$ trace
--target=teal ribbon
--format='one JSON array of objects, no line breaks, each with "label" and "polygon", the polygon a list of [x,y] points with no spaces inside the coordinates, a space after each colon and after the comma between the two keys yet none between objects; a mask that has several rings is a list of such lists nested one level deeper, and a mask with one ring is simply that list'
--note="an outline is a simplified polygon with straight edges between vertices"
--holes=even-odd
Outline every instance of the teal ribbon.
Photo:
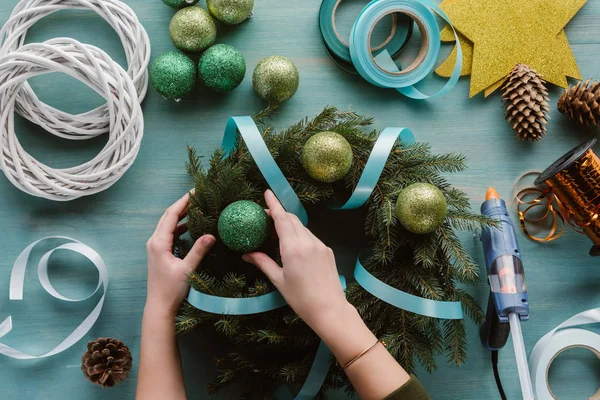
[{"label": "teal ribbon", "polygon": [[249,151],[266,181],[287,211],[296,215],[305,226],[308,221],[308,217],[303,205],[287,180],[275,162],[252,118],[248,116],[241,117],[232,117],[228,120],[221,146],[228,155],[235,146],[238,132],[242,137]]},{"label": "teal ribbon", "polygon": [[[352,65],[352,61],[348,44],[342,41],[336,32],[334,24],[334,16],[339,0],[324,0],[321,5],[319,13],[319,26],[326,49],[333,60],[339,67],[351,73],[357,73],[355,69]],[[396,56],[405,46],[412,35],[413,29],[413,23],[409,16],[402,14],[395,14],[395,25],[391,36],[385,45],[377,47],[374,51],[377,54],[384,50],[392,54],[392,57]]]},{"label": "teal ribbon", "polygon": [[343,210],[354,209],[362,207],[370,197],[377,184],[382,173],[390,153],[393,149],[398,138],[402,144],[411,144],[415,143],[415,139],[411,130],[407,128],[399,128],[391,127],[383,130],[377,140],[373,148],[356,188],[349,199],[343,206],[337,209]]},{"label": "teal ribbon", "polygon": [[418,314],[435,318],[450,319],[463,319],[463,314],[462,307],[460,302],[450,302],[427,299],[410,294],[399,290],[379,280],[365,269],[358,256],[354,272],[354,276],[358,284],[365,290],[381,300],[391,305],[404,310]]},{"label": "teal ribbon", "polygon": [[[462,49],[459,43],[458,35],[452,26],[448,17],[437,5],[430,0],[374,0],[365,6],[357,18],[350,35],[349,46],[350,59],[353,66],[364,79],[376,86],[395,89],[406,96],[415,99],[425,99],[437,97],[447,94],[455,85],[459,79],[462,66]],[[416,22],[420,29],[423,40],[422,48],[413,65],[400,71],[393,59],[393,46],[387,46],[378,54],[374,56],[371,50],[371,32],[380,19],[389,14],[404,14]],[[436,13],[452,27],[457,43],[457,53],[456,62],[450,78],[442,88],[432,95],[426,95],[413,86],[424,80],[433,70],[440,51],[440,31],[436,19]],[[323,39],[329,51],[334,52],[339,41],[333,27],[333,13],[338,0],[323,0],[321,7],[320,22]],[[339,49],[340,58],[344,59],[345,53]],[[398,30],[403,25],[397,25]]]},{"label": "teal ribbon", "polygon": [[[309,220],[303,205],[271,155],[256,125],[251,117],[233,117],[228,120],[222,144],[223,149],[227,155],[235,148],[238,131],[263,176],[286,210],[297,215],[305,226]],[[392,287],[377,279],[364,268],[358,258],[354,275],[357,282],[368,292],[382,300],[401,309],[435,318],[456,319],[462,318],[462,310],[459,302],[436,301],[415,296]],[[387,128],[382,131],[375,144],[356,188],[347,202],[340,209],[346,210],[358,208],[364,205],[372,193],[382,173],[388,158],[398,139],[404,144],[414,143],[415,137],[408,128]],[[199,292],[191,288],[187,299],[190,304],[201,310],[215,314],[238,315],[247,315],[270,311],[286,305],[285,298],[277,291],[261,296],[245,298],[225,298]],[[317,395],[328,373],[331,352],[322,342],[318,351],[305,383],[295,399],[300,400],[310,399]],[[345,279],[341,275],[340,279],[344,288],[346,287]]]}]

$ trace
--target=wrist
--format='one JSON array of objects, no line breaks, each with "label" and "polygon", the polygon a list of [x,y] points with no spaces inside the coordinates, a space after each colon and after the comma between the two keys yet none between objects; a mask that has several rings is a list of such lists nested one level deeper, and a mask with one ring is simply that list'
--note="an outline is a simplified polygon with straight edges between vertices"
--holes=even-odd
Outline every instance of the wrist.
[{"label": "wrist", "polygon": [[168,321],[172,324],[177,314],[177,310],[176,307],[172,307],[156,301],[152,301],[151,299],[147,299],[144,310],[144,318],[148,317],[157,320]]}]

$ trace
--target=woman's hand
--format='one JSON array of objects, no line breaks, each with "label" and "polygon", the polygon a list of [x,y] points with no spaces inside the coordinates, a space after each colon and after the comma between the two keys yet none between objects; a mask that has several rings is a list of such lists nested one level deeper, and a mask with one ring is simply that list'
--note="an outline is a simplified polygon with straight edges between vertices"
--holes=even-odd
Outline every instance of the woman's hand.
[{"label": "woman's hand", "polygon": [[280,251],[283,265],[283,269],[266,254],[257,252],[247,254],[243,256],[244,261],[254,264],[268,277],[285,298],[288,303],[305,322],[314,329],[324,321],[346,309],[350,305],[347,301],[339,279],[333,251],[327,247],[306,228],[294,214],[286,212],[274,194],[269,189],[265,194],[265,199],[280,240]]},{"label": "woman's hand", "polygon": [[178,224],[186,215],[186,210],[189,203],[189,194],[187,194],[169,208],[168,208],[160,220],[154,233],[147,243],[148,265],[148,288],[146,308],[153,311],[169,317],[174,317],[181,303],[189,291],[189,285],[186,281],[189,274],[195,270],[217,240],[211,235],[205,235],[198,239],[184,260],[178,259],[172,254],[175,235],[179,238],[187,229],[186,224]]}]

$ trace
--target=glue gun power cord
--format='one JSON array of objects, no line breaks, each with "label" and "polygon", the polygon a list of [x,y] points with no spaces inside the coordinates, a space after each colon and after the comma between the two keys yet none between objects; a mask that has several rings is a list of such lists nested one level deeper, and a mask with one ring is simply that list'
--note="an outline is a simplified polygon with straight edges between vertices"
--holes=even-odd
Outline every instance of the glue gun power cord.
[{"label": "glue gun power cord", "polygon": [[507,400],[507,398],[503,389],[502,383],[500,379],[498,368],[498,350],[492,350],[491,353],[491,358],[493,369],[493,371],[498,390],[502,400]]}]

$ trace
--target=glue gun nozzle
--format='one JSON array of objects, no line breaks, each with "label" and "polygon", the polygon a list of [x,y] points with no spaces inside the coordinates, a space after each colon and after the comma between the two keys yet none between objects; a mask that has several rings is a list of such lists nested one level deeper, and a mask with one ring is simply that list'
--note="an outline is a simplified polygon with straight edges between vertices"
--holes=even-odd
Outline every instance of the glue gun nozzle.
[{"label": "glue gun nozzle", "polygon": [[486,202],[487,200],[496,199],[500,199],[500,197],[498,193],[495,188],[491,187],[490,186],[487,190],[486,195]]}]

